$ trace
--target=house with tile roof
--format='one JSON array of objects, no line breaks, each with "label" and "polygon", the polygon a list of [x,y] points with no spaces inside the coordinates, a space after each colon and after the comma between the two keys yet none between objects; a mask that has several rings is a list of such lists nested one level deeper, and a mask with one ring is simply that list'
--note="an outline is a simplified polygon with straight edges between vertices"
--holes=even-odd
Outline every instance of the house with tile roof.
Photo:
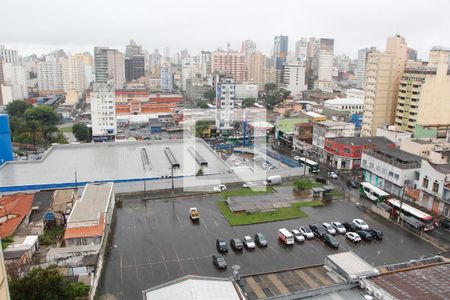
[{"label": "house with tile roof", "polygon": [[3,238],[13,235],[16,230],[20,225],[26,217],[28,217],[31,209],[34,197],[34,193],[30,194],[18,193],[20,194],[7,195],[0,198],[0,237]]}]

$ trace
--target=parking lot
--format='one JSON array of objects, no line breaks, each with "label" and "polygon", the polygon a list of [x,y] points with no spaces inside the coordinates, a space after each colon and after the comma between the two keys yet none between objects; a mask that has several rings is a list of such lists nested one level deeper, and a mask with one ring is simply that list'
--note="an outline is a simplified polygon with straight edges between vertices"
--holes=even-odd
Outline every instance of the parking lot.
[{"label": "parking lot", "polygon": [[[195,196],[173,200],[155,200],[144,202],[140,200],[124,200],[123,207],[116,209],[111,242],[97,294],[108,299],[138,299],[142,297],[141,291],[188,274],[227,277],[232,274],[231,265],[238,264],[241,268],[241,274],[251,274],[324,263],[325,256],[333,253],[351,250],[375,266],[383,265],[436,255],[439,249],[394,225],[373,215],[367,215],[348,200],[335,201],[323,207],[311,208],[303,208],[309,217],[293,220],[236,227],[230,227],[219,211],[216,203],[222,196],[216,195]],[[345,240],[343,236],[337,236],[340,245],[339,250],[333,250],[317,239],[311,240],[289,247],[282,245],[277,238],[277,230],[282,227],[290,229],[309,224],[334,221],[347,221],[355,218],[363,218],[371,226],[384,231],[384,240],[361,244],[356,246]],[[215,241],[218,237],[227,240],[249,234],[253,236],[256,232],[262,232],[269,241],[269,247],[264,249],[258,248],[252,251],[245,250],[241,253],[230,252],[224,255],[229,267],[227,271],[219,271],[212,264],[211,255],[216,253]],[[202,218],[198,224],[192,223],[188,216],[188,207],[198,207]]]}]

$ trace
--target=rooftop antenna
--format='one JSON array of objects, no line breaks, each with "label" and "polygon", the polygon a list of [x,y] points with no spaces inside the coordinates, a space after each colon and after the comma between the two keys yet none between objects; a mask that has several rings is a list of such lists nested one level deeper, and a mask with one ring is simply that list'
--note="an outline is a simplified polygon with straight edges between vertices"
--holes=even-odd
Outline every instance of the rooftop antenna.
[{"label": "rooftop antenna", "polygon": [[229,53],[231,51],[230,47],[230,43],[228,41],[227,44],[227,49]]}]

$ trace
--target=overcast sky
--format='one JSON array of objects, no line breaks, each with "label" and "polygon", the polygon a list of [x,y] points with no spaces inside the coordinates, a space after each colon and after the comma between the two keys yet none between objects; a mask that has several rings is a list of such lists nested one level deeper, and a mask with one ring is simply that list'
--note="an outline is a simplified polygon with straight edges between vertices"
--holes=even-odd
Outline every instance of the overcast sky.
[{"label": "overcast sky", "polygon": [[273,48],[273,37],[278,34],[289,35],[289,48],[293,51],[295,47],[295,41],[304,36],[335,38],[335,54],[348,54],[355,59],[358,49],[373,46],[384,49],[386,36],[400,34],[407,38],[408,46],[418,50],[420,57],[426,59],[430,48],[435,45],[450,47],[450,0],[444,0],[284,0],[227,0],[223,1],[211,0],[79,0],[19,0],[9,1],[3,0],[0,6],[0,43],[10,48],[18,49],[21,56],[33,53],[41,54],[57,49],[63,49],[71,52],[88,51],[92,52],[94,46],[110,46],[123,50],[129,39],[133,39],[150,51],[157,47],[161,50],[167,46],[172,54],[181,49],[187,48],[192,55],[202,50],[213,50],[219,47],[226,48],[228,41],[233,49],[240,49],[240,42],[247,39],[254,40],[261,51],[269,55]]}]

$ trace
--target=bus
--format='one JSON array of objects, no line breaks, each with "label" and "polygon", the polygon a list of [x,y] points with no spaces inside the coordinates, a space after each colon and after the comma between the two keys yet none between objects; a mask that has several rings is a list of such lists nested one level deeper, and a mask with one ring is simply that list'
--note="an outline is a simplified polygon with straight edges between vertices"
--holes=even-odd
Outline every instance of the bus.
[{"label": "bus", "polygon": [[292,233],[285,228],[282,228],[278,230],[278,238],[285,243],[285,244],[290,245],[294,244],[294,237]]},{"label": "bus", "polygon": [[320,171],[320,166],[318,163],[304,157],[300,157],[296,156],[295,159],[296,160],[302,165],[306,162],[306,164],[309,168],[309,172],[315,173],[319,173]]},{"label": "bus", "polygon": [[[408,222],[408,218],[412,218],[418,221],[423,224],[423,230],[428,231],[434,229],[434,221],[435,223],[434,217],[424,212],[405,203],[401,203],[401,201],[397,199],[391,198],[385,202],[400,213],[400,217]],[[407,223],[413,223],[412,221]],[[401,206],[401,211],[399,210]],[[414,225],[416,224],[411,224]]]},{"label": "bus", "polygon": [[389,195],[390,194],[373,185],[367,182],[361,182],[360,187],[360,195],[376,203],[385,201]]}]

